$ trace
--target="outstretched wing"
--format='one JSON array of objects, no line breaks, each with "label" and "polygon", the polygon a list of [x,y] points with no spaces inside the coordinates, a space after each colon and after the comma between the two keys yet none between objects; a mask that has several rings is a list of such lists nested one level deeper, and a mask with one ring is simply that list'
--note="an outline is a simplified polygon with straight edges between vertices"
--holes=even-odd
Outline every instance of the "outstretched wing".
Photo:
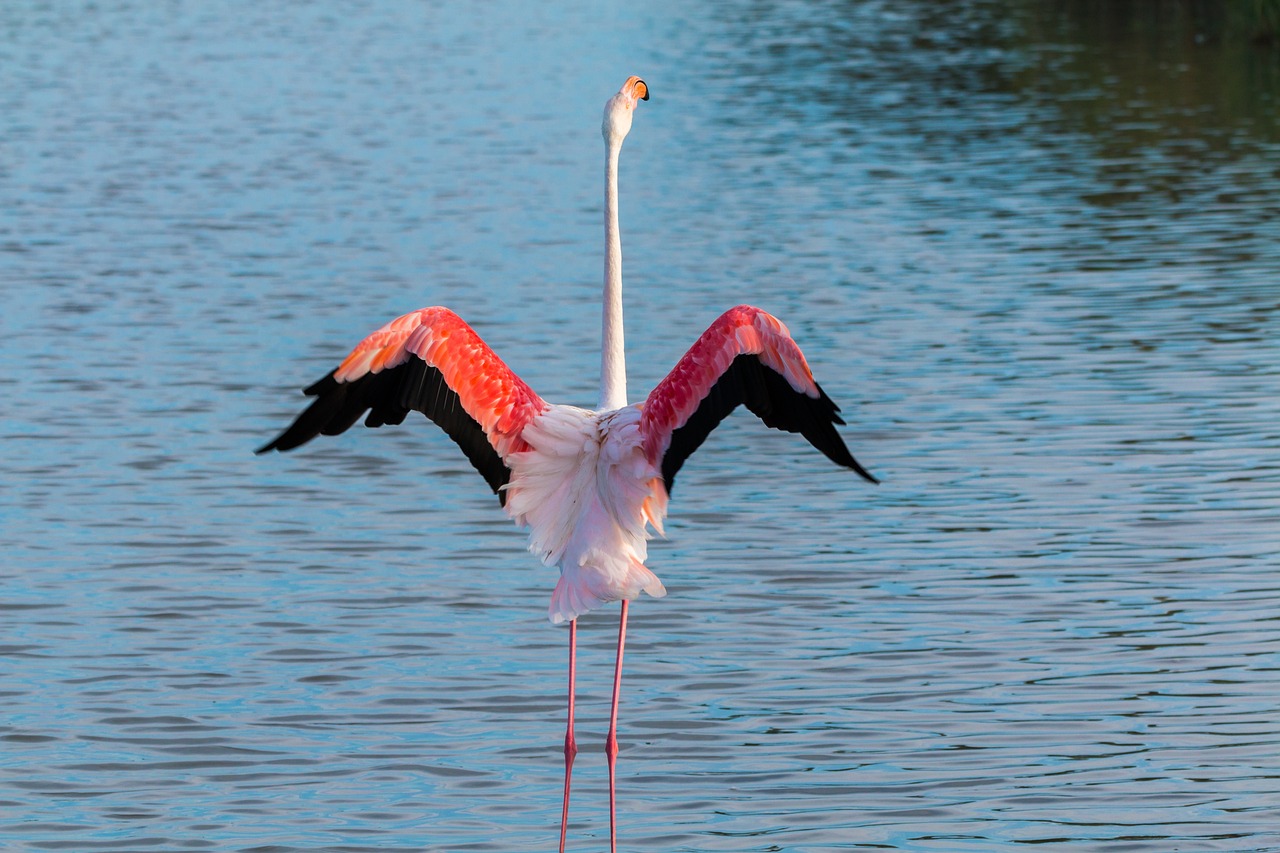
[{"label": "outstretched wing", "polygon": [[366,427],[401,423],[410,410],[418,410],[442,428],[455,441],[505,505],[505,492],[500,489],[511,479],[506,459],[513,453],[529,449],[520,436],[524,426],[549,406],[508,368],[466,323],[446,307],[429,307],[401,316],[364,339],[330,374],[304,390],[316,399],[286,430],[256,452],[294,449],[318,435],[337,435],[350,427],[367,411]]},{"label": "outstretched wing", "polygon": [[843,423],[837,407],[815,382],[804,356],[780,320],[757,308],[743,304],[725,312],[700,337],[666,377],[653,389],[643,406],[641,427],[647,459],[660,469],[669,495],[677,471],[709,434],[737,405],[744,405],[770,427],[800,434],[836,464],[852,469],[870,482],[879,482],[855,460],[834,427]]}]

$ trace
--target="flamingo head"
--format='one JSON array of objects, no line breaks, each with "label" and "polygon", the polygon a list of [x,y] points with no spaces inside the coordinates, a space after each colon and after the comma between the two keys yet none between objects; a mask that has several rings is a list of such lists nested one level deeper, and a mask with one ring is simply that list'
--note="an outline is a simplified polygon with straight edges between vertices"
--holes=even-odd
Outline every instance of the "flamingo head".
[{"label": "flamingo head", "polygon": [[602,132],[607,145],[620,145],[631,128],[634,110],[638,101],[650,99],[647,84],[640,78],[634,75],[629,77],[618,92],[605,104]]}]

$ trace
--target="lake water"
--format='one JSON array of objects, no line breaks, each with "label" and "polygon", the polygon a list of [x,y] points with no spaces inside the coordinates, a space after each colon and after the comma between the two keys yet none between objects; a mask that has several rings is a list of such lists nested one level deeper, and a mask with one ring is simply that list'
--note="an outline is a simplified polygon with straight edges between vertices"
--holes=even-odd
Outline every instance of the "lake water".
[{"label": "lake water", "polygon": [[[623,849],[653,851],[1003,850],[1280,851],[1280,52],[1192,15],[1207,4],[878,3],[562,4],[5,3],[0,20],[0,850],[519,851],[554,849],[558,832],[566,633],[545,621],[555,572],[538,566],[478,475],[425,420],[318,441],[293,454],[251,455],[303,406],[299,392],[385,319],[427,304],[451,305],[547,400],[591,404],[597,395],[603,102],[633,72],[651,84],[622,157],[631,397],[638,400],[724,307],[752,301],[786,321],[848,421],[846,441],[883,484],[875,488],[742,413],[726,422],[681,472],[667,533],[650,557],[671,595],[633,607],[620,727],[619,804]],[[602,849],[609,836],[603,755],[616,607],[582,619],[577,763],[570,849]]]}]

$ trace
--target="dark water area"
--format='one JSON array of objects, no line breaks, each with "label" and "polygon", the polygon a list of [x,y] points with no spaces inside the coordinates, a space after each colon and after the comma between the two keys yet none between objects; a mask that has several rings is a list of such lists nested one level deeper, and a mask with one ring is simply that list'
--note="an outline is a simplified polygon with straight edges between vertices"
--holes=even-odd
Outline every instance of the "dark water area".
[{"label": "dark water area", "polygon": [[[841,434],[883,484],[873,488],[745,414],[734,414],[687,463],[650,561],[671,594],[632,607],[620,732],[619,805],[624,849],[659,851],[1280,851],[1280,53],[1210,3],[976,2],[750,3],[694,7],[495,4],[6,4],[0,19],[0,850],[502,851],[554,849],[558,833],[566,633],[545,621],[555,571],[538,566],[467,460],[428,422],[344,434],[287,455],[252,456],[302,405],[298,389],[324,374],[365,334],[396,315],[429,304],[451,305],[547,400],[590,405],[596,398],[601,238],[600,106],[630,73],[651,85],[621,158],[630,393],[638,400],[724,307],[750,301],[785,320],[849,424]],[[604,756],[616,607],[581,620],[578,742],[569,849],[603,848],[608,832]]]}]

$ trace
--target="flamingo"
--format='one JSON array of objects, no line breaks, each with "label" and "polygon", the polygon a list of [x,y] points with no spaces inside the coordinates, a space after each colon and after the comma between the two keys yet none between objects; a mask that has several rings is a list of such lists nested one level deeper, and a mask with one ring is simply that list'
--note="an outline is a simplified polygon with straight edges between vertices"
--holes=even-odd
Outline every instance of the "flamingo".
[{"label": "flamingo", "polygon": [[674,479],[683,464],[723,419],[741,404],[775,429],[799,433],[828,458],[873,483],[879,482],[855,460],[836,430],[839,409],[815,381],[803,353],[780,320],[750,304],[733,307],[716,319],[642,403],[627,404],[624,358],[621,259],[617,182],[619,154],[639,101],[649,99],[648,85],[634,75],[605,104],[602,132],[606,146],[605,245],[600,402],[595,409],[546,403],[487,346],[474,330],[447,307],[427,307],[396,318],[362,340],[333,371],[303,391],[314,399],[289,427],[256,452],[293,450],[318,435],[342,434],[367,412],[366,427],[401,423],[411,409],[422,413],[446,432],[491,487],[508,516],[529,531],[529,550],[561,572],[547,611],[552,624],[569,623],[568,699],[560,851],[564,852],[572,767],[577,751],[574,722],[577,617],[608,602],[621,601],[609,727],[605,747],[608,766],[611,852],[617,845],[616,796],[617,721],[629,602],[645,593],[656,598],[667,593],[661,581],[645,564],[650,527],[660,535]]}]

